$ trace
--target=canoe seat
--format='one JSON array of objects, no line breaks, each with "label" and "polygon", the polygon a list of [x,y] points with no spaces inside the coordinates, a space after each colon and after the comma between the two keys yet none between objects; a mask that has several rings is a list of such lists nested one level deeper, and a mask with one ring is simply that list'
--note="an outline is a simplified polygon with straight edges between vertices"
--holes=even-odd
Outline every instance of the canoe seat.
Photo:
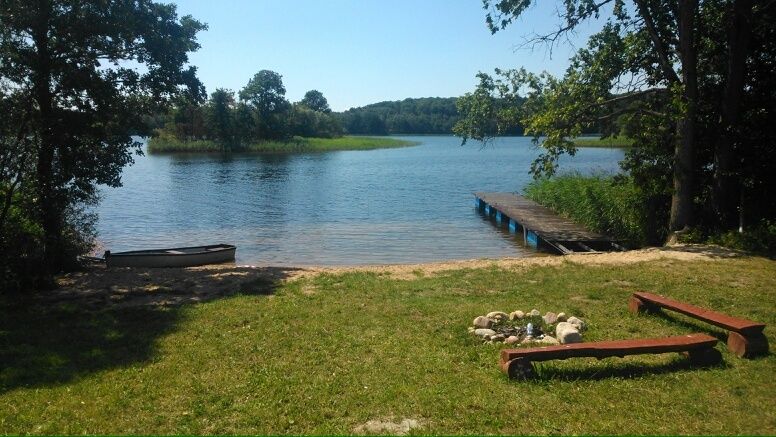
[{"label": "canoe seat", "polygon": [[663,308],[677,312],[722,328],[728,331],[728,349],[740,357],[749,357],[767,352],[768,348],[767,338],[762,334],[766,324],[740,318],[738,318],[668,298],[664,296],[646,292],[634,292],[629,301],[629,308],[633,313],[650,312],[655,312]]},{"label": "canoe seat", "polygon": [[721,355],[714,347],[718,340],[710,335],[698,333],[686,335],[658,338],[593,342],[569,344],[554,346],[514,349],[505,349],[501,351],[500,360],[500,367],[510,378],[521,379],[532,376],[534,372],[531,362],[580,357],[593,357],[598,358],[615,357],[623,357],[627,355],[652,354],[675,352],[681,352],[688,356],[694,363],[707,364],[719,361]]}]

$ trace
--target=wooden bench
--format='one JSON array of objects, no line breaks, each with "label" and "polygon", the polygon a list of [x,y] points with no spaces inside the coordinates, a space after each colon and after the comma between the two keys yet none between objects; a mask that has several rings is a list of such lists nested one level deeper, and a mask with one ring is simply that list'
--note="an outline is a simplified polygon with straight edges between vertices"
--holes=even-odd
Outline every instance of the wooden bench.
[{"label": "wooden bench", "polygon": [[519,349],[505,349],[501,351],[500,360],[501,369],[511,378],[522,379],[532,376],[534,372],[532,362],[579,357],[594,357],[599,359],[609,357],[623,357],[627,355],[652,354],[675,352],[681,352],[688,356],[692,362],[699,364],[709,364],[717,362],[721,359],[721,354],[714,347],[718,341],[715,337],[705,334],[691,334],[687,335],[657,338],[594,342]]},{"label": "wooden bench", "polygon": [[634,292],[629,301],[629,308],[633,313],[648,312],[655,312],[663,308],[669,309],[706,322],[722,328],[728,331],[727,345],[730,351],[740,357],[749,357],[768,352],[768,342],[763,332],[765,324],[730,316],[647,292]]}]

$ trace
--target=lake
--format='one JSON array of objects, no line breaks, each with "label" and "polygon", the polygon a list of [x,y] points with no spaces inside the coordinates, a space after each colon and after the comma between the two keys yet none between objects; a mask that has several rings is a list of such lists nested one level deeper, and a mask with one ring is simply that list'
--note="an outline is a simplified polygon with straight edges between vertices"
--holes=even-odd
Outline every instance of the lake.
[{"label": "lake", "polygon": [[[299,154],[263,155],[236,154],[229,156],[202,154],[137,156],[135,164],[123,172],[123,187],[102,189],[102,201],[97,208],[99,240],[111,251],[224,243],[237,245],[237,263],[261,265],[338,265],[408,263],[461,259],[533,256],[537,252],[522,245],[522,239],[511,235],[475,209],[473,191],[520,192],[531,179],[529,165],[539,152],[526,137],[501,138],[486,146],[474,142],[460,147],[460,139],[450,136],[401,136],[422,144],[408,148]],[[621,149],[588,148],[579,150],[575,157],[562,157],[560,172],[616,172],[624,153]]]}]

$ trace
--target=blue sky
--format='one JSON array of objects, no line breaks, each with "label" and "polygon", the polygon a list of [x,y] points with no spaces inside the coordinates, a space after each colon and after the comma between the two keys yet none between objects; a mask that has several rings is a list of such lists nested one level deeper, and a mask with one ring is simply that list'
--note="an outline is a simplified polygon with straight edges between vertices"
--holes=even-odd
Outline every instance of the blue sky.
[{"label": "blue sky", "polygon": [[191,56],[191,63],[198,67],[199,75],[209,93],[220,87],[239,91],[257,71],[264,69],[274,70],[282,75],[289,100],[298,101],[309,89],[317,89],[324,94],[335,112],[384,100],[400,100],[408,97],[457,96],[473,89],[477,71],[491,72],[495,67],[510,68],[524,67],[535,72],[546,70],[558,74],[562,73],[574,48],[583,45],[588,35],[597,29],[598,23],[582,25],[571,44],[564,44],[555,49],[551,57],[545,48],[517,49],[527,35],[557,27],[556,1],[542,0],[521,20],[505,30],[492,36],[485,26],[485,13],[479,0],[222,0],[175,0],[180,15],[189,14],[208,24],[210,29],[198,35],[202,48]]}]

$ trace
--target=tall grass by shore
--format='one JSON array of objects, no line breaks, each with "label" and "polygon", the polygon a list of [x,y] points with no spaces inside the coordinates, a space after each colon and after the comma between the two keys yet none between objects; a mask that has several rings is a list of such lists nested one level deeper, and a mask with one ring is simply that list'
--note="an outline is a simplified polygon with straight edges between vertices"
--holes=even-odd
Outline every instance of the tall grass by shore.
[{"label": "tall grass by shore", "polygon": [[[384,148],[393,148],[414,146],[419,143],[390,137],[370,137],[344,136],[336,138],[310,138],[294,137],[286,141],[266,141],[244,145],[234,146],[228,151],[240,153],[289,153],[320,152],[344,150],[370,150]],[[169,136],[151,137],[148,142],[148,152],[152,154],[171,153],[216,153],[224,151],[224,147],[218,142],[206,140],[190,141],[182,141]]]},{"label": "tall grass by shore", "polygon": [[626,137],[619,136],[617,137],[609,137],[605,138],[591,137],[578,137],[573,140],[574,144],[578,147],[601,148],[628,148],[633,147],[633,140]]},{"label": "tall grass by shore", "polygon": [[568,174],[534,181],[525,188],[525,196],[597,232],[620,239],[632,247],[642,246],[650,240],[648,233],[649,226],[638,196],[637,187],[628,179],[617,180],[612,176],[604,175],[584,176],[577,174]]}]

